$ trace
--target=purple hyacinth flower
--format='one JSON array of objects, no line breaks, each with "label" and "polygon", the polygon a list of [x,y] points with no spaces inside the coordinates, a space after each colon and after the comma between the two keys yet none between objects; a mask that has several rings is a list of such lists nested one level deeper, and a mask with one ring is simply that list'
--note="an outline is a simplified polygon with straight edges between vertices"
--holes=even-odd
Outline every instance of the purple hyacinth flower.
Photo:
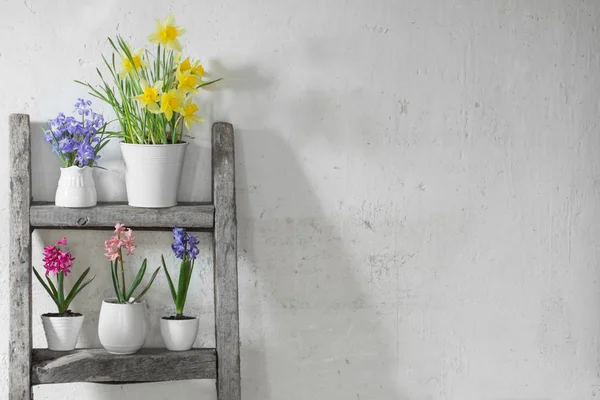
[{"label": "purple hyacinth flower", "polygon": [[174,253],[177,258],[183,260],[195,260],[199,252],[198,246],[199,242],[197,235],[188,234],[184,228],[173,227],[173,242],[171,246]]},{"label": "purple hyacinth flower", "polygon": [[186,250],[186,236],[185,229],[181,228],[173,227],[173,237],[174,241],[171,246],[174,253],[177,258],[182,260],[185,258]]},{"label": "purple hyacinth flower", "polygon": [[199,243],[198,236],[196,235],[187,234],[187,242],[188,248],[187,253],[189,257],[191,260],[195,260],[197,256],[199,253],[198,245]]}]

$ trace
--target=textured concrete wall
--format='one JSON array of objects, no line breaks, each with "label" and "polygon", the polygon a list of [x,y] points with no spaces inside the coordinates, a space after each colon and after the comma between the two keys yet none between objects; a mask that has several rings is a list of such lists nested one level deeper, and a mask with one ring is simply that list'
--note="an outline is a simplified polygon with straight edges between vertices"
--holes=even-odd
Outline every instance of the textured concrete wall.
[{"label": "textured concrete wall", "polygon": [[[218,90],[200,96],[206,123],[193,131],[196,138],[188,156],[181,198],[208,199],[209,129],[213,120],[228,120],[236,126],[243,399],[248,400],[585,400],[600,396],[600,299],[597,266],[600,261],[600,142],[599,1],[433,1],[333,1],[243,0],[161,2],[129,1],[79,2],[0,1],[0,137],[5,144],[8,113],[31,113],[36,135],[42,121],[68,109],[84,91],[72,79],[93,79],[101,54],[109,52],[105,37],[116,32],[140,46],[153,28],[153,18],[165,16],[170,7],[188,31],[183,41],[189,53],[200,55],[212,73],[226,78]],[[214,399],[212,383],[191,383],[130,386],[66,385],[36,388],[36,399],[190,399],[197,392]],[[100,302],[111,290],[101,248],[105,233],[68,234],[80,266],[92,265],[99,277],[95,285],[76,305],[89,316],[79,345],[97,345],[95,326]],[[203,319],[197,345],[213,343],[210,259],[201,262],[189,309]],[[35,146],[35,199],[52,199],[59,166],[39,137]],[[101,199],[124,198],[118,148],[114,145],[103,159],[106,170],[96,174]],[[169,236],[140,232],[136,264],[144,254],[155,264],[161,248],[168,252]],[[6,398],[7,297],[0,298],[0,398]],[[52,306],[35,284],[35,342],[45,345],[37,316]],[[170,306],[163,279],[150,296],[155,319]],[[7,194],[0,196],[0,256],[6,260]],[[38,259],[42,243],[60,238],[61,231],[36,233],[34,251]],[[155,325],[148,344],[162,345]],[[8,276],[0,273],[0,289],[6,292]],[[0,158],[6,166],[7,146],[0,146]],[[209,236],[203,236],[203,249],[208,252]],[[8,188],[6,170],[0,180]]]}]

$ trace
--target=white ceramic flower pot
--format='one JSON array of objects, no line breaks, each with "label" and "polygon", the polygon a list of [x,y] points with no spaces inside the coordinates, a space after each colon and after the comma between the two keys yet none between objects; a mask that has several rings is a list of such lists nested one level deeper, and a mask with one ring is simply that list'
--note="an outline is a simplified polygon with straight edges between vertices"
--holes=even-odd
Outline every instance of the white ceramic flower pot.
[{"label": "white ceramic flower pot", "polygon": [[61,174],[58,183],[55,199],[56,206],[74,208],[91,207],[97,205],[97,194],[93,177],[92,168],[87,166],[83,167],[72,166],[67,168],[61,168]]},{"label": "white ceramic flower pot", "polygon": [[156,208],[171,207],[177,205],[177,196],[186,147],[188,143],[161,145],[149,145],[120,143],[125,165],[126,188],[129,205],[135,207]]},{"label": "white ceramic flower pot", "polygon": [[115,299],[107,299],[102,302],[98,325],[98,331],[99,339],[102,345],[109,353],[116,354],[132,354],[138,351],[143,345],[145,341],[147,329],[146,314],[146,306],[145,302],[129,304],[117,304]]},{"label": "white ceramic flower pot", "polygon": [[48,345],[48,350],[61,351],[69,351],[74,349],[75,347],[83,324],[84,316],[56,317],[43,315],[41,318]]},{"label": "white ceramic flower pot", "polygon": [[175,351],[183,351],[191,349],[195,341],[197,335],[199,322],[198,318],[194,317],[193,319],[189,319],[175,320],[162,318],[160,322],[162,336],[168,350]]}]

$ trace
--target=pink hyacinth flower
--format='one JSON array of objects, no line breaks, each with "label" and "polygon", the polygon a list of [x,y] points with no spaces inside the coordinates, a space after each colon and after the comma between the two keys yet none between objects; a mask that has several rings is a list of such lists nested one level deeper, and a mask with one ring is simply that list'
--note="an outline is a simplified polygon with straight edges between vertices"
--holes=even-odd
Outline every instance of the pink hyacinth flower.
[{"label": "pink hyacinth flower", "polygon": [[60,266],[61,271],[65,274],[63,275],[66,276],[71,272],[70,269],[72,266],[74,258],[71,256],[70,252],[65,252],[59,251],[58,256],[58,262]]},{"label": "pink hyacinth flower", "polygon": [[124,225],[120,223],[116,223],[115,225],[115,229],[114,233],[117,234],[125,234],[126,230],[125,226]]},{"label": "pink hyacinth flower", "polygon": [[74,261],[74,259],[69,251],[61,251],[58,246],[67,244],[66,238],[64,237],[58,241],[56,246],[46,246],[44,249],[44,255],[43,260],[47,275],[51,273],[56,274],[63,272],[64,276],[67,276]]},{"label": "pink hyacinth flower", "polygon": [[126,249],[128,255],[132,254],[136,247],[134,243],[135,238],[132,234],[132,230],[125,227],[123,224],[117,223],[115,227],[114,235],[105,242],[105,256],[112,262],[120,259],[120,253],[121,249]]},{"label": "pink hyacinth flower", "polygon": [[135,237],[132,236],[127,238],[121,239],[121,244],[120,242],[121,247],[126,249],[128,251],[128,255],[133,254],[134,251],[136,247],[134,244]]},{"label": "pink hyacinth flower", "polygon": [[118,250],[117,248],[113,248],[106,251],[105,255],[110,261],[115,261],[119,259],[119,255]]},{"label": "pink hyacinth flower", "polygon": [[115,261],[119,259],[119,253],[118,251],[120,247],[119,246],[120,240],[117,234],[113,236],[105,242],[105,252],[106,250],[105,256],[111,261]]}]

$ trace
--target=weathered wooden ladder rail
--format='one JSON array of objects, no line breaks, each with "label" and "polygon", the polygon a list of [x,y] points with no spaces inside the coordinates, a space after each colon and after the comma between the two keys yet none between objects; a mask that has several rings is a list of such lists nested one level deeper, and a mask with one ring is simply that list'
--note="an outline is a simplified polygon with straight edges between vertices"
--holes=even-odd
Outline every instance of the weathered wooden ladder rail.
[{"label": "weathered wooden ladder rail", "polygon": [[[217,122],[212,127],[212,203],[186,203],[167,209],[138,209],[117,203],[104,203],[88,209],[75,209],[59,208],[47,203],[33,203],[31,188],[31,140],[29,116],[25,114],[14,114],[9,117],[10,209],[9,229],[10,293],[9,400],[32,400],[32,384],[81,382],[128,383],[166,381],[184,379],[216,379],[218,400],[241,400],[240,377],[237,266],[237,232],[235,199],[234,134],[232,124]],[[194,349],[183,352],[170,352],[165,349],[145,349],[130,356],[114,356],[101,349],[80,349],[70,352],[55,352],[44,349],[32,349],[32,314],[31,287],[32,273],[31,234],[35,228],[109,229],[117,220],[131,227],[153,230],[169,230],[175,225],[197,230],[213,231],[213,246],[216,349]]]}]

